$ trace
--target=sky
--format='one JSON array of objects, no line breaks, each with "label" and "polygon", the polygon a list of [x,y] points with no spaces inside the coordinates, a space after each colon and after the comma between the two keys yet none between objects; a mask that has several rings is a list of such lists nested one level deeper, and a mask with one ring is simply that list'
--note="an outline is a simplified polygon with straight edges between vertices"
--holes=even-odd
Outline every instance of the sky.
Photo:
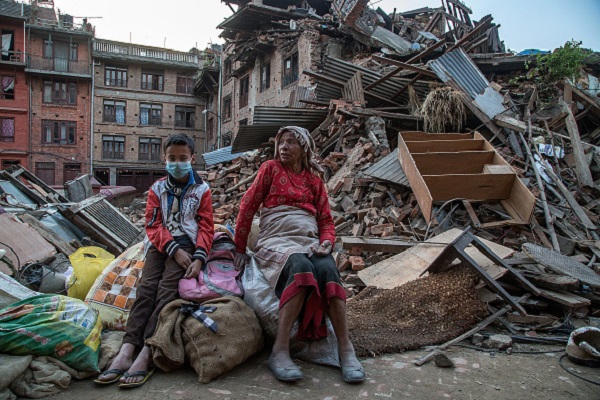
[{"label": "sky", "polygon": [[[96,37],[151,46],[165,47],[181,51],[188,51],[195,46],[202,49],[209,43],[222,43],[216,26],[233,13],[228,6],[219,0],[104,0],[100,1],[80,0],[54,0],[56,9],[76,17],[89,17],[88,21],[96,26]],[[473,12],[471,18],[476,21],[488,14],[492,15],[496,24],[500,24],[500,37],[505,43],[506,48],[517,52],[529,48],[552,50],[572,39],[583,42],[583,47],[600,51],[600,0],[462,0]],[[391,14],[395,8],[400,12],[427,6],[439,7],[442,0],[371,0],[373,8],[379,7]]]}]

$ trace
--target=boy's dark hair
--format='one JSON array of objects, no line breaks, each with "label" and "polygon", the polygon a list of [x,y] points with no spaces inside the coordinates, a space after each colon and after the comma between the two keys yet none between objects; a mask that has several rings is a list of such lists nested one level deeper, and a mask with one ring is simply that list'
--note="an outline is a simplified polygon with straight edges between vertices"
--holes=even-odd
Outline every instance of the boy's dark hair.
[{"label": "boy's dark hair", "polygon": [[195,144],[192,138],[186,134],[180,133],[176,134],[172,134],[167,137],[163,145],[163,151],[165,154],[168,147],[174,145],[187,145],[190,150],[193,156],[195,149]]}]

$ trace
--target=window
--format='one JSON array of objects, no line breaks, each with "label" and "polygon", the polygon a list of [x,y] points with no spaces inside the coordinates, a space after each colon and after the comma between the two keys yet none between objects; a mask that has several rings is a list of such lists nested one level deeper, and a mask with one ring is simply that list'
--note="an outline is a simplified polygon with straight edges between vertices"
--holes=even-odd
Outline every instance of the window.
[{"label": "window", "polygon": [[14,94],[15,76],[0,76],[0,98],[3,99],[14,100]]},{"label": "window", "polygon": [[124,159],[124,153],[125,137],[121,136],[103,135],[102,138],[103,147],[102,148],[102,159]]},{"label": "window", "polygon": [[231,60],[225,60],[224,65],[224,72],[225,80],[229,79],[231,77],[232,73],[232,64]]},{"label": "window", "polygon": [[21,164],[21,161],[19,160],[10,160],[4,159],[6,160],[2,160],[2,164],[1,168],[4,170],[6,170],[14,166],[17,166]]},{"label": "window", "polygon": [[103,122],[111,122],[119,124],[125,124],[125,117],[126,101],[104,100],[104,105]]},{"label": "window", "polygon": [[240,85],[239,94],[240,95],[239,102],[239,107],[242,108],[248,105],[249,82],[249,81],[249,75],[244,76],[240,81]]},{"label": "window", "polygon": [[229,95],[223,99],[223,108],[222,113],[224,120],[226,120],[231,119],[232,115],[231,104],[231,95]]},{"label": "window", "polygon": [[163,91],[163,87],[164,77],[162,73],[150,72],[142,72],[142,80],[141,89],[152,90]]},{"label": "window", "polygon": [[48,185],[55,185],[55,162],[37,162],[35,164],[36,172],[36,176],[41,180]]},{"label": "window", "polygon": [[122,68],[111,66],[105,66],[105,86],[110,86],[127,87],[127,68]]},{"label": "window", "polygon": [[78,59],[78,44],[76,43],[71,43],[70,46],[70,60],[75,61],[79,60]]},{"label": "window", "polygon": [[143,160],[160,161],[161,159],[161,138],[139,138],[139,153],[138,158],[141,162]]},{"label": "window", "polygon": [[162,115],[162,105],[154,104],[148,104],[140,103],[140,125],[151,125],[160,126],[162,123],[161,119]]},{"label": "window", "polygon": [[43,81],[43,103],[61,104],[76,105],[77,97],[77,84],[64,81]]},{"label": "window", "polygon": [[178,74],[177,79],[176,91],[179,93],[192,94],[196,81],[193,75]]},{"label": "window", "polygon": [[214,117],[210,117],[207,121],[206,133],[207,137],[207,141],[211,142],[213,138],[214,134],[214,127],[215,121]]},{"label": "window", "polygon": [[260,74],[260,91],[262,92],[269,88],[270,86],[270,61],[266,62],[268,63],[262,65],[261,67]]},{"label": "window", "polygon": [[191,107],[187,107],[175,106],[175,126],[183,128],[195,128],[195,108]]},{"label": "window", "polygon": [[283,68],[283,88],[297,81],[299,77],[298,53],[297,52],[284,59]]},{"label": "window", "polygon": [[15,142],[15,122],[14,118],[0,118],[1,123],[0,142]]},{"label": "window", "polygon": [[245,118],[241,120],[240,119],[239,124],[240,126],[244,126],[248,125],[248,118]]},{"label": "window", "polygon": [[[14,50],[14,30],[9,30],[1,29],[2,41],[1,45],[2,50],[1,59],[4,61],[12,61],[11,56],[13,56]],[[21,55],[16,55],[19,56]]]},{"label": "window", "polygon": [[50,39],[46,39],[44,42],[44,48],[43,57],[47,58],[63,59],[77,62],[78,58],[78,45],[77,43],[58,41],[54,41]]},{"label": "window", "polygon": [[76,144],[76,122],[72,121],[60,121],[42,120],[42,126],[43,130],[42,135],[42,142],[48,144],[55,144],[72,145]]}]

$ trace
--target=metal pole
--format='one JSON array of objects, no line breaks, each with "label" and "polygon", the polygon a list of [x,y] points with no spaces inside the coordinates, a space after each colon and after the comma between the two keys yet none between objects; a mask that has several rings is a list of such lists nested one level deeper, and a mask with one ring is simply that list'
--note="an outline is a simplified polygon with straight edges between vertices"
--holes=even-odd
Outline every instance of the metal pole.
[{"label": "metal pole", "polygon": [[218,126],[217,137],[217,144],[216,148],[219,149],[221,146],[221,134],[222,124],[221,120],[222,100],[223,73],[223,47],[219,56],[219,79],[218,96],[218,100],[217,121]]},{"label": "metal pole", "polygon": [[[208,109],[207,111],[205,107],[204,113],[203,111],[204,117],[204,149],[203,153],[206,153],[207,149],[207,126],[207,119]],[[206,104],[205,102],[205,106],[206,108]]]}]

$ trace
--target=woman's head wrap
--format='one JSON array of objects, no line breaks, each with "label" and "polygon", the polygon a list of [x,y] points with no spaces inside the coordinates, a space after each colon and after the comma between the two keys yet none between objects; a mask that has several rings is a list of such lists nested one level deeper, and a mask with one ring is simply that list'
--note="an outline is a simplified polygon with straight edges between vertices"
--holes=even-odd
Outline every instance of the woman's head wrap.
[{"label": "woman's head wrap", "polygon": [[310,172],[322,177],[324,172],[323,168],[316,162],[316,154],[315,156],[316,149],[315,142],[307,129],[296,126],[286,126],[281,128],[280,129],[275,138],[275,159],[280,161],[279,148],[280,139],[284,132],[288,132],[292,133],[296,139],[303,148],[304,152],[304,156],[302,160],[302,166]]}]

